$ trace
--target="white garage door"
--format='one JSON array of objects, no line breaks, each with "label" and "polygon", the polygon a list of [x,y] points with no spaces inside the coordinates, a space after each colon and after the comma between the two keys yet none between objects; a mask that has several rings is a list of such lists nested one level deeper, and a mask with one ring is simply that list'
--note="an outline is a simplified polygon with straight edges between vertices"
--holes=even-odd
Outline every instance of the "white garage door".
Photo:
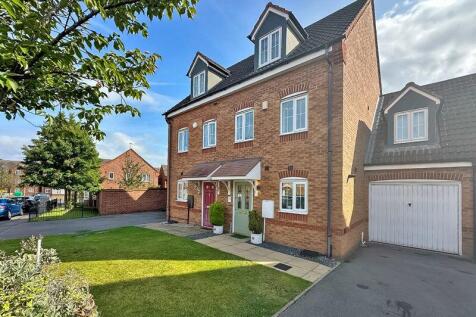
[{"label": "white garage door", "polygon": [[373,241],[457,254],[461,254],[460,233],[460,184],[455,182],[430,182],[426,183],[416,182],[375,182],[370,184],[369,195],[369,239]]}]

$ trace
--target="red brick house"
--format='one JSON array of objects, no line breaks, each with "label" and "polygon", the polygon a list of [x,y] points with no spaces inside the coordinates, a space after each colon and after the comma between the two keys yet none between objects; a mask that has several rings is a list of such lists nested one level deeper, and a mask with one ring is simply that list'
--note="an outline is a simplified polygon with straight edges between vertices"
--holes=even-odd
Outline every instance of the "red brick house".
[{"label": "red brick house", "polygon": [[168,214],[171,220],[183,221],[187,219],[187,195],[194,195],[194,207],[190,212],[190,221],[209,228],[208,205],[215,200],[222,200],[227,206],[225,230],[249,235],[247,214],[252,208],[261,211],[263,201],[274,204],[273,213],[265,222],[264,240],[339,257],[347,255],[359,244],[361,233],[367,231],[368,217],[365,194],[367,195],[364,162],[367,143],[377,102],[381,93],[381,87],[373,1],[359,0],[306,27],[302,27],[292,12],[270,3],[265,8],[248,36],[253,46],[253,55],[229,67],[224,67],[202,53],[197,53],[186,76],[190,77],[191,94],[164,114],[169,125]]},{"label": "red brick house", "polygon": [[379,100],[366,157],[365,166],[369,192],[369,240],[462,255],[466,257],[474,257],[475,195],[476,133],[476,74],[470,75],[421,86],[410,82],[400,91],[383,95]]},{"label": "red brick house", "polygon": [[133,149],[129,149],[115,158],[108,160],[103,158],[100,170],[102,180],[101,189],[120,189],[120,183],[124,176],[123,168],[127,158],[129,158],[135,163],[140,163],[143,183],[142,188],[146,189],[152,187],[158,187],[159,172]]}]

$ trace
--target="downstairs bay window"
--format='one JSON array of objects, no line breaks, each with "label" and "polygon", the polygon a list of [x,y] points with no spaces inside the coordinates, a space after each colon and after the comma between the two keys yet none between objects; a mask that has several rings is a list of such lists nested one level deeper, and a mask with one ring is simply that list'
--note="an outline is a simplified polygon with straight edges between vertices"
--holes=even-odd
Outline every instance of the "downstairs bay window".
[{"label": "downstairs bay window", "polygon": [[308,184],[307,179],[301,178],[285,178],[280,180],[280,208],[281,212],[304,214],[308,213],[307,203],[308,189]]}]

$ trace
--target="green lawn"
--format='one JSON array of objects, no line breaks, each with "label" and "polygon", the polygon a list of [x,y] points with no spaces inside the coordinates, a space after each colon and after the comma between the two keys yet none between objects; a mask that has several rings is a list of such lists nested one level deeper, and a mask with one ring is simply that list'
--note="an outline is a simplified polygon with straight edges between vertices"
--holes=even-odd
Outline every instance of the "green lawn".
[{"label": "green lawn", "polygon": [[[152,230],[133,227],[128,227],[113,230],[72,235],[64,235],[45,237],[44,246],[57,249],[64,268],[73,268],[82,272],[90,282],[92,292],[102,316],[271,316],[310,284],[306,281],[200,244],[191,240]],[[0,241],[0,248],[10,252],[17,248],[18,240]]]},{"label": "green lawn", "polygon": [[71,209],[58,208],[39,214],[39,218],[32,215],[31,221],[38,221],[59,220],[72,219],[76,218],[89,217],[98,216],[98,213],[97,209],[87,208],[75,207]]}]

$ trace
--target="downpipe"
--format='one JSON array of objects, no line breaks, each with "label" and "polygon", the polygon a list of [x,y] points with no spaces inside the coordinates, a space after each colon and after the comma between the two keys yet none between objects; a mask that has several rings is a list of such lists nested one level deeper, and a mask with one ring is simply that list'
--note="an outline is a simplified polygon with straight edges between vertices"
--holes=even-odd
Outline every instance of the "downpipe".
[{"label": "downpipe", "polygon": [[327,153],[327,217],[327,257],[331,258],[333,249],[332,236],[332,193],[333,195],[332,186],[332,158],[333,154],[332,143],[332,121],[333,117],[332,115],[333,93],[333,65],[330,56],[331,47],[326,47],[326,58],[328,66],[328,94],[327,117],[327,132],[328,136]]}]

